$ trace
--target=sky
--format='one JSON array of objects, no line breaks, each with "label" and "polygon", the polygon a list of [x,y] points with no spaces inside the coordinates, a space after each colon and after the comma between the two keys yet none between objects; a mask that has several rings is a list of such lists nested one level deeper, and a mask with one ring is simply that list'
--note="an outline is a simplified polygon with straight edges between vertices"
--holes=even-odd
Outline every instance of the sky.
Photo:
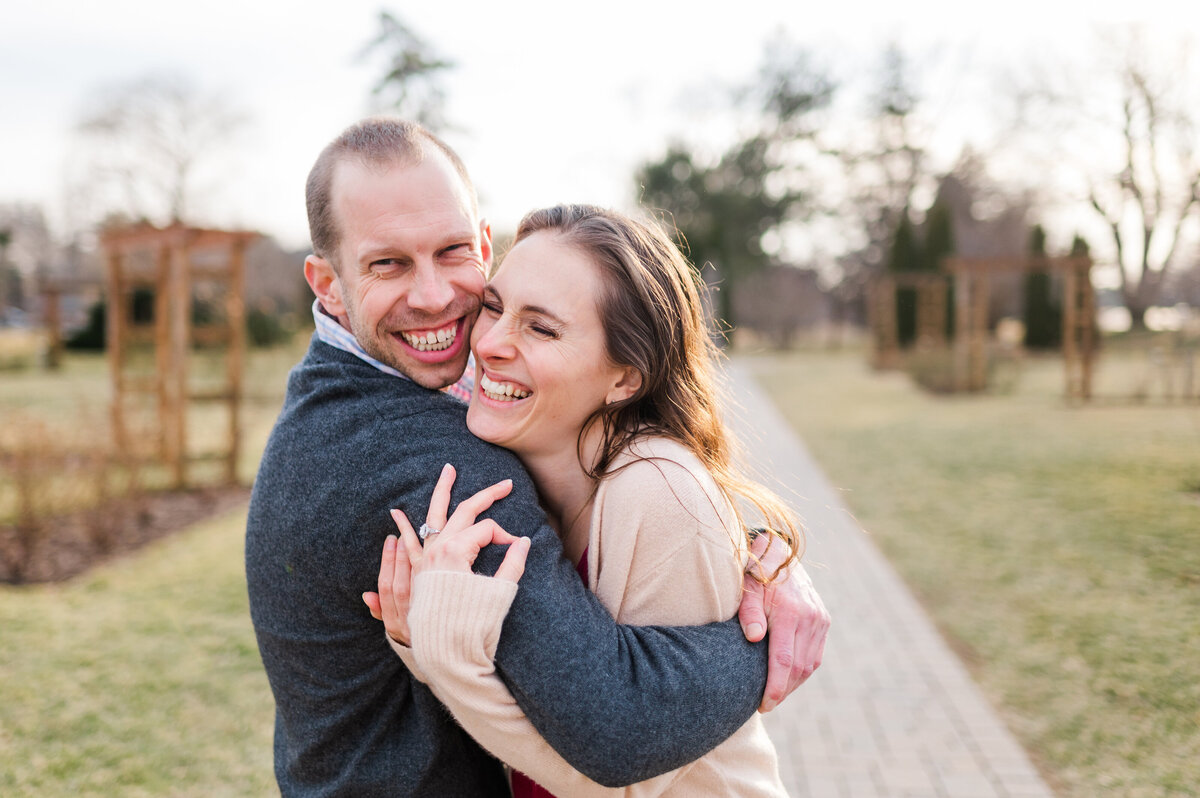
[{"label": "sky", "polygon": [[[841,74],[868,71],[888,40],[938,65],[930,80],[941,125],[934,140],[945,158],[953,160],[965,139],[988,134],[979,92],[965,87],[973,68],[1049,47],[1069,49],[1084,26],[1074,12],[1086,8],[1088,21],[1134,20],[1125,3],[1009,2],[1000,10],[979,12],[973,4],[852,2],[815,4],[792,0],[739,0],[705,13],[696,2],[610,0],[602,5],[531,0],[402,4],[377,0],[299,3],[276,0],[213,0],[188,5],[141,0],[42,0],[6,10],[0,35],[0,202],[33,202],[43,206],[53,224],[59,224],[77,120],[99,90],[159,72],[184,76],[206,93],[218,93],[248,118],[221,164],[221,178],[204,187],[202,209],[210,223],[260,230],[292,248],[307,245],[302,183],[313,160],[327,141],[370,110],[369,93],[382,65],[357,56],[374,34],[383,7],[398,16],[458,66],[447,76],[448,115],[455,127],[445,134],[471,170],[481,196],[481,209],[497,230],[512,229],[525,210],[566,200],[628,208],[637,198],[632,176],[638,165],[661,154],[673,139],[718,142],[730,133],[725,92],[755,74],[767,42],[779,33],[808,46]],[[1170,26],[1200,30],[1200,11],[1166,13],[1167,3],[1142,2],[1135,13]]]}]

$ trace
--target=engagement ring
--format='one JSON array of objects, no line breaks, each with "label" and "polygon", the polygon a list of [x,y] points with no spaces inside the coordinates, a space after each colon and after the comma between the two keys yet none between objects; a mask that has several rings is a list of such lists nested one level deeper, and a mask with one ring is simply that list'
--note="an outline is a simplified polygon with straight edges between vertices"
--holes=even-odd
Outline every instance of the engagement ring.
[{"label": "engagement ring", "polygon": [[435,528],[424,522],[418,530],[418,535],[421,540],[424,541],[431,535],[440,534],[441,530]]}]

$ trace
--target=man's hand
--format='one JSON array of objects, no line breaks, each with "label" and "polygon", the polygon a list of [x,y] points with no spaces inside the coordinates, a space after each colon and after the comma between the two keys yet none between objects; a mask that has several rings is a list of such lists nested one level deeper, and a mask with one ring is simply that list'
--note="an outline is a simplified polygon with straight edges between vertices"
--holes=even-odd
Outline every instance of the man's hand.
[{"label": "man's hand", "polygon": [[769,631],[769,662],[766,689],[759,711],[766,712],[772,710],[795,689],[806,681],[821,664],[830,621],[830,616],[803,566],[797,562],[780,574],[770,585],[763,586],[750,575],[755,572],[770,576],[787,556],[778,539],[768,548],[769,535],[759,535],[750,549],[760,560],[753,561],[744,580],[744,595],[739,610],[739,619],[745,635],[752,642],[758,642]]}]

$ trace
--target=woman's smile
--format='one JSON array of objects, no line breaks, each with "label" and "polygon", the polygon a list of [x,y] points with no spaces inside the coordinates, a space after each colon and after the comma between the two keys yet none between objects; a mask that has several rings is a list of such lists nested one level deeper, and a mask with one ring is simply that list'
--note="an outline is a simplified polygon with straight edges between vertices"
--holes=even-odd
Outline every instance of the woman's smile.
[{"label": "woman's smile", "polygon": [[512,402],[525,399],[532,395],[532,391],[515,382],[509,381],[502,378],[493,379],[485,372],[480,379],[480,388],[484,398],[497,402]]}]

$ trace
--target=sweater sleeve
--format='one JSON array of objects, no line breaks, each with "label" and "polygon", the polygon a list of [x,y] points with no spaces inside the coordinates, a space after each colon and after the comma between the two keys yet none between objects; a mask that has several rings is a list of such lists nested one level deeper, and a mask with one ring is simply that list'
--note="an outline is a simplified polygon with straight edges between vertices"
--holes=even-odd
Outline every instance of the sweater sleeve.
[{"label": "sweater sleeve", "polygon": [[[564,555],[556,533],[545,521],[529,479],[521,472],[514,480],[514,491],[487,514],[509,532],[532,537],[527,565],[495,652],[496,670],[520,708],[549,744],[577,769],[605,786],[622,786],[646,780],[696,760],[728,738],[755,713],[766,686],[767,646],[747,642],[736,619],[695,626],[621,626],[582,582]],[[511,467],[497,471],[468,467],[463,463],[455,489],[455,502],[515,472]],[[475,563],[478,572],[493,575],[503,558],[505,546],[486,546]]]},{"label": "sweater sleeve", "polygon": [[500,760],[526,774],[553,794],[581,798],[614,798],[618,796],[650,798],[661,794],[675,781],[682,770],[671,771],[627,787],[605,787],[578,771],[552,748],[529,721],[495,671],[493,659],[505,615],[516,592],[516,584],[477,575],[446,572],[429,572],[418,576],[410,620],[416,658],[420,667],[432,676],[428,684],[436,696],[449,708],[457,721],[481,745]]},{"label": "sweater sleeve", "polygon": [[[626,611],[648,621],[677,618],[692,624],[722,617],[737,606],[741,568],[713,501],[687,470],[673,463],[635,463],[602,487],[595,518],[605,526],[601,535],[593,532],[591,545],[615,556],[602,559],[600,571],[614,601],[603,602],[622,622]],[[659,795],[681,776],[686,766],[616,791],[603,786],[576,770],[539,735],[495,671],[493,661],[501,622],[516,591],[511,583],[471,575],[438,572],[419,575],[410,620],[418,664],[430,677],[430,686],[467,732],[490,752],[556,794],[578,796],[636,796],[643,798]]]}]

